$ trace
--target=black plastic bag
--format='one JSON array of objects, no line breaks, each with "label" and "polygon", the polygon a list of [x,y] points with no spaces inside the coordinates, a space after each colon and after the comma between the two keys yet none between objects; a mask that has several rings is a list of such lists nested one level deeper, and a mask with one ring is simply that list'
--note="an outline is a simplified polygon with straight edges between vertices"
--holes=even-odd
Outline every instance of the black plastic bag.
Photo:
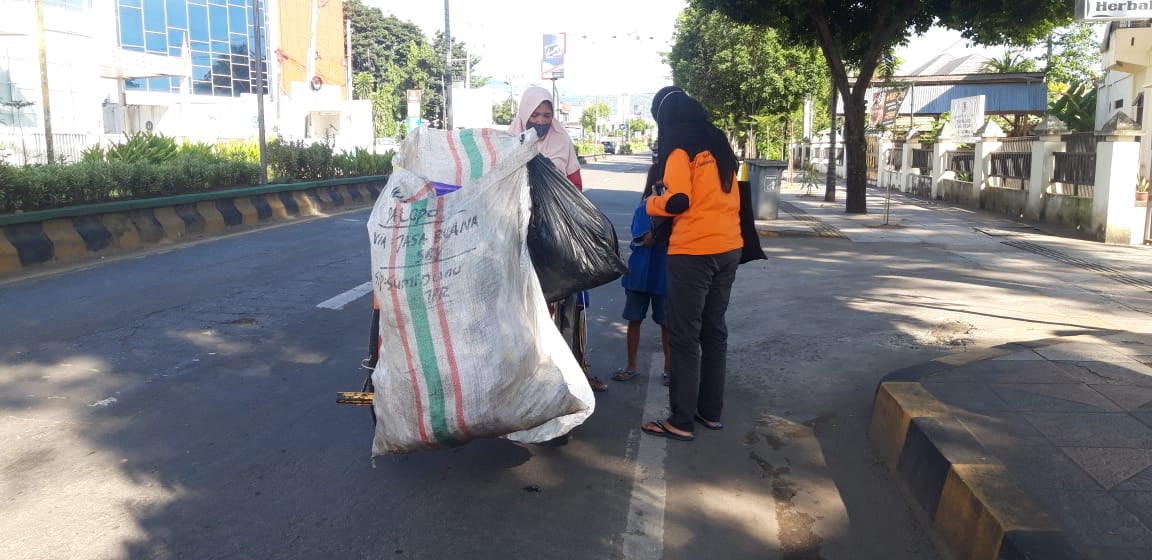
[{"label": "black plastic bag", "polygon": [[537,156],[527,164],[532,209],[527,235],[527,245],[532,262],[547,301],[556,301],[577,292],[594,288],[611,282],[627,272],[627,265],[620,257],[617,237],[613,224],[551,161],[542,156]]},{"label": "black plastic bag", "polygon": [[740,265],[755,260],[767,259],[761,245],[760,238],[755,226],[755,218],[753,213],[751,197],[751,183],[747,181],[738,181],[738,187],[740,191],[740,204],[739,211],[741,235],[743,243]]}]

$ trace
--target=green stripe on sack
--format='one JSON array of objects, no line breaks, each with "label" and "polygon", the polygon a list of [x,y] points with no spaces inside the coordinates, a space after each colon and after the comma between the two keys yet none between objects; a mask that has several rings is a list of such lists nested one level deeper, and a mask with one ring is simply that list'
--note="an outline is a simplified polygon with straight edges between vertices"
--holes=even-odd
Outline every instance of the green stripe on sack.
[{"label": "green stripe on sack", "polygon": [[[407,287],[405,291],[411,319],[417,355],[425,381],[428,399],[428,407],[433,435],[438,442],[451,445],[455,440],[448,427],[445,412],[445,399],[444,388],[441,380],[436,352],[437,346],[432,334],[421,278],[423,273],[423,243],[414,241],[422,238],[425,233],[426,220],[411,220],[406,233],[410,241],[406,249],[405,258],[405,276],[414,282],[417,287]],[[427,216],[428,204],[435,198],[426,198],[412,204],[409,216]]]},{"label": "green stripe on sack", "polygon": [[474,129],[466,129],[460,133],[460,138],[469,159],[470,167],[470,178],[474,180],[480,178],[483,174],[483,158],[474,135]]}]

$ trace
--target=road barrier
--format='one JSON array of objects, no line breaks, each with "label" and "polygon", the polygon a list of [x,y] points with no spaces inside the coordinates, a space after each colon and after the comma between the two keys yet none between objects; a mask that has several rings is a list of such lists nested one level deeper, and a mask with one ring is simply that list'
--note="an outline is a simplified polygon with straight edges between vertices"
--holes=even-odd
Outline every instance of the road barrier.
[{"label": "road barrier", "polygon": [[58,263],[66,263],[127,252],[146,246],[175,242],[184,239],[208,236],[254,226],[327,214],[333,211],[372,206],[384,187],[388,176],[367,176],[301,183],[279,184],[160,198],[122,201],[0,216],[0,276]]}]

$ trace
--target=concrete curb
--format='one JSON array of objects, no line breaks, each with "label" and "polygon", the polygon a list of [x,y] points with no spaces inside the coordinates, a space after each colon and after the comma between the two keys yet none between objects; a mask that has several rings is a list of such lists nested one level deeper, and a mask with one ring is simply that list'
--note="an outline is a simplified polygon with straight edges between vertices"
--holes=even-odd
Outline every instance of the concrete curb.
[{"label": "concrete curb", "polygon": [[957,560],[1035,559],[1054,560],[1074,559],[1082,556],[1071,544],[1060,526],[1018,486],[1003,464],[987,451],[952,413],[949,407],[936,399],[919,381],[922,377],[1029,348],[1047,346],[1056,342],[1049,340],[948,356],[890,373],[879,384],[874,401],[870,437],[882,460],[889,467],[908,502],[942,553]]},{"label": "concrete curb", "polygon": [[388,177],[365,177],[360,180],[329,181],[279,186],[259,187],[256,193],[240,190],[101,205],[6,216],[5,223],[0,223],[0,275],[12,274],[51,264],[68,263],[86,259],[124,253],[144,246],[175,242],[193,236],[211,236],[244,228],[372,205],[384,187]]}]

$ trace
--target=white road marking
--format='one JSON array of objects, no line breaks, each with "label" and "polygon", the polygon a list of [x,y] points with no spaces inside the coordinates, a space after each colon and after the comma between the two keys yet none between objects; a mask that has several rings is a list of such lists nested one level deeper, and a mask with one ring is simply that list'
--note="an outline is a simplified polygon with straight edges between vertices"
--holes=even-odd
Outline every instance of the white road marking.
[{"label": "white road marking", "polygon": [[110,397],[105,399],[92,403],[87,406],[91,407],[107,407],[119,401],[114,397]]},{"label": "white road marking", "polygon": [[372,291],[372,282],[366,282],[336,296],[318,304],[316,307],[337,310],[343,309],[347,304],[368,294]]},{"label": "white road marking", "polygon": [[[664,545],[664,527],[666,496],[665,462],[667,455],[667,439],[645,435],[636,429],[629,439],[636,442],[634,448],[628,449],[628,456],[634,456],[635,467],[626,528],[622,535],[623,557],[627,560],[657,560],[663,557]],[[662,359],[653,358],[646,388],[643,421],[663,418],[667,410],[667,391],[662,384]]]}]

